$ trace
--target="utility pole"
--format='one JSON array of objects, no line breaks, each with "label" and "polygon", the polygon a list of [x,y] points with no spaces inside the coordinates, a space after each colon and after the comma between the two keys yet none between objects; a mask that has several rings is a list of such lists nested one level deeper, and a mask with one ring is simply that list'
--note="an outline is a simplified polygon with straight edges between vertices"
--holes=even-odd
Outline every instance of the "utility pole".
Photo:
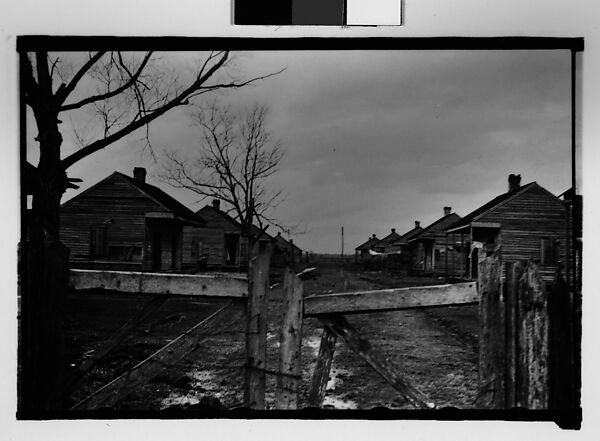
[{"label": "utility pole", "polygon": [[347,283],[344,271],[344,228],[342,225],[341,230],[341,274],[343,282],[343,291],[345,292],[347,289]]}]

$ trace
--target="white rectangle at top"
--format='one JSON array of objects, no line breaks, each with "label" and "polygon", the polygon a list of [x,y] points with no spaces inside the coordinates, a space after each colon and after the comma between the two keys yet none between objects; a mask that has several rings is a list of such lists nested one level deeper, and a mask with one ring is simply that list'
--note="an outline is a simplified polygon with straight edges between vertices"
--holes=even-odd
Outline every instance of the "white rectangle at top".
[{"label": "white rectangle at top", "polygon": [[401,0],[347,0],[347,25],[387,25],[396,26],[401,24]]}]

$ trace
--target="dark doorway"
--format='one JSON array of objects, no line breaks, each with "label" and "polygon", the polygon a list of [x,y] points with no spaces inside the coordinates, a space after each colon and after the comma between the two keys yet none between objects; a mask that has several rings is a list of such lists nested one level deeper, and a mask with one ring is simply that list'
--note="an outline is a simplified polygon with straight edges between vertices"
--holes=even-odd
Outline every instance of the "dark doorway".
[{"label": "dark doorway", "polygon": [[238,265],[239,238],[239,235],[233,234],[225,234],[225,265]]},{"label": "dark doorway", "polygon": [[160,231],[154,230],[152,232],[152,242],[151,246],[152,246],[151,252],[152,258],[152,262],[151,271],[160,271],[162,264],[162,257],[161,259],[162,251],[162,236]]},{"label": "dark doorway", "polygon": [[474,248],[471,254],[471,278],[475,280],[478,276],[478,248]]}]

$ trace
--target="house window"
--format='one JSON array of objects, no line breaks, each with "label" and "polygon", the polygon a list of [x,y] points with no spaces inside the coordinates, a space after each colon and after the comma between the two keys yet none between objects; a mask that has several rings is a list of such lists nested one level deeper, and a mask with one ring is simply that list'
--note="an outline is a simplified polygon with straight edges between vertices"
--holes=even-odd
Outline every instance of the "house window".
[{"label": "house window", "polygon": [[93,226],[91,229],[90,252],[90,257],[94,258],[97,257],[106,257],[108,249],[107,244],[107,225],[101,225],[99,226]]},{"label": "house window", "polygon": [[551,238],[541,238],[541,253],[540,260],[542,265],[549,265],[556,264],[558,259],[557,253],[558,249],[558,241]]}]

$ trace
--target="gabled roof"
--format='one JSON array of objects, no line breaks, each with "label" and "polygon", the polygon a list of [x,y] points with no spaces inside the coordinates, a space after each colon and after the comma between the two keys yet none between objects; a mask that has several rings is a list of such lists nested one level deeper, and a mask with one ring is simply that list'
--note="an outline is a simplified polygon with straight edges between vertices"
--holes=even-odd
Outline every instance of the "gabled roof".
[{"label": "gabled roof", "polygon": [[131,177],[119,172],[114,173],[127,180],[132,185],[153,199],[176,216],[192,222],[206,224],[206,221],[201,217],[159,188]]},{"label": "gabled roof", "polygon": [[422,227],[418,226],[419,227],[415,227],[403,235],[397,240],[390,245],[400,245],[408,243],[408,241],[415,237],[424,230],[423,229]]},{"label": "gabled roof", "polygon": [[71,204],[74,201],[91,192],[100,185],[114,177],[124,180],[139,191],[179,219],[197,224],[206,225],[206,220],[199,216],[159,188],[147,183],[137,180],[122,173],[115,171],[110,175],[61,204],[61,208]]},{"label": "gabled roof", "polygon": [[451,214],[445,215],[432,223],[410,239],[409,240],[410,242],[418,240],[434,239],[436,235],[446,230],[449,223],[451,225],[462,219],[455,213],[449,213]]},{"label": "gabled roof", "polygon": [[232,217],[226,213],[216,208],[211,205],[207,205],[202,208],[195,213],[198,215],[203,216],[207,218],[210,222],[211,218],[215,216],[219,218],[228,225],[232,229],[241,231],[241,224]]},{"label": "gabled roof", "polygon": [[389,245],[401,238],[401,236],[394,231],[392,231],[389,235],[380,240],[374,244],[373,243],[373,247],[384,247]]},{"label": "gabled roof", "polygon": [[274,238],[274,240],[277,244],[279,246],[282,248],[288,248],[291,246],[296,249],[296,250],[301,251],[301,250],[297,245],[290,241],[285,239],[281,234],[279,231],[278,233]]},{"label": "gabled roof", "polygon": [[456,229],[468,225],[479,217],[503,203],[516,196],[522,193],[533,186],[538,185],[535,181],[528,184],[521,186],[518,190],[513,192],[509,191],[498,196],[476,209],[448,227],[446,230]]},{"label": "gabled roof", "polygon": [[[206,206],[197,211],[196,214],[202,216],[203,214],[207,217],[218,216],[225,222],[233,229],[238,230],[241,235],[242,224],[241,223],[225,212],[210,205],[206,205]],[[265,230],[260,237],[263,240],[274,240]],[[261,231],[259,228],[253,225],[250,229],[251,234],[257,234]]]},{"label": "gabled roof", "polygon": [[355,248],[355,250],[359,250],[357,251],[364,250],[369,250],[375,243],[380,242],[378,241],[381,240],[376,237],[372,237],[367,240],[367,241]]}]

